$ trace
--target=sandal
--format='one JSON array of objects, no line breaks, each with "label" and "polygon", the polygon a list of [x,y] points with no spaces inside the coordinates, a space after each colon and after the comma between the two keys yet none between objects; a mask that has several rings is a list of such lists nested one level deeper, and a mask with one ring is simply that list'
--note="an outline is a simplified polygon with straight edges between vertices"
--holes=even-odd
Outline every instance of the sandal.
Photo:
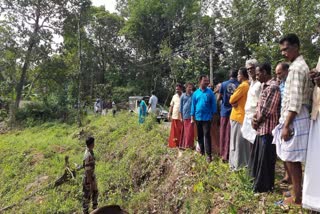
[{"label": "sandal", "polygon": [[287,198],[291,197],[292,196],[291,191],[285,191],[285,193],[284,191],[282,195]]},{"label": "sandal", "polygon": [[280,180],[280,183],[285,184],[292,184],[292,182],[287,178],[282,178],[284,179]]}]

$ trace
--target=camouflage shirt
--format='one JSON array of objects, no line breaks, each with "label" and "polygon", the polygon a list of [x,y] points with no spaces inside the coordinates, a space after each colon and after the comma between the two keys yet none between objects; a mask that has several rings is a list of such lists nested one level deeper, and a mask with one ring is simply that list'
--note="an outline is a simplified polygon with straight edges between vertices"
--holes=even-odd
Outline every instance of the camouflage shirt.
[{"label": "camouflage shirt", "polygon": [[85,172],[85,176],[88,177],[92,178],[94,176],[95,162],[94,154],[92,150],[90,150],[87,148],[85,152],[83,161],[83,165]]}]

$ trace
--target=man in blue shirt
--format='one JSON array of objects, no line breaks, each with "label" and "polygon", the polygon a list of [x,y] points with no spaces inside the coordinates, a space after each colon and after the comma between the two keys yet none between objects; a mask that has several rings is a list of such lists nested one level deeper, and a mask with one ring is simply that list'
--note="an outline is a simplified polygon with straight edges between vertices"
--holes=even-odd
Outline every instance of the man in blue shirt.
[{"label": "man in blue shirt", "polygon": [[277,78],[278,83],[279,81],[279,86],[281,94],[281,98],[283,97],[285,84],[286,80],[286,79],[288,75],[289,64],[284,62],[282,62],[278,64],[275,70],[275,71]]},{"label": "man in blue shirt", "polygon": [[222,101],[221,105],[220,116],[220,141],[219,139],[220,145],[220,154],[224,162],[227,162],[229,158],[230,132],[230,128],[231,129],[229,118],[231,113],[232,107],[230,103],[229,102],[231,96],[235,90],[239,85],[239,83],[237,80],[238,71],[236,70],[231,70],[229,75],[230,79],[229,80],[222,83],[220,89],[219,94],[217,99]]},{"label": "man in blue shirt", "polygon": [[203,156],[205,152],[207,156],[207,162],[212,162],[211,149],[211,139],[210,132],[211,122],[215,113],[217,112],[217,107],[215,95],[213,94],[212,90],[208,89],[209,81],[208,77],[205,75],[201,75],[199,78],[200,87],[193,94],[192,98],[191,111],[190,116],[191,114],[191,121],[192,123],[196,122],[198,133],[198,142],[200,147],[200,151]]},{"label": "man in blue shirt", "polygon": [[[288,75],[289,69],[289,64],[285,62],[280,62],[276,67],[275,71],[277,79],[278,83],[279,81],[279,85],[281,96],[281,100],[283,99],[284,93],[285,83]],[[285,177],[280,181],[283,183],[291,183],[291,179],[289,174],[287,166],[284,161]],[[280,101],[280,105],[281,107],[281,103]]]}]

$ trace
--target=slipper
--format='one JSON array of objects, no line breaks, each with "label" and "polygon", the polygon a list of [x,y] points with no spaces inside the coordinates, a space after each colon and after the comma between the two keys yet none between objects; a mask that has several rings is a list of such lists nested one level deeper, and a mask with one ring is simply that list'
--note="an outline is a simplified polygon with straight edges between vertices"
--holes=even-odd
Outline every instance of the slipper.
[{"label": "slipper", "polygon": [[287,211],[290,209],[288,205],[283,202],[285,201],[281,200],[279,201],[278,201],[274,203],[275,205],[276,206],[281,208],[282,210]]}]

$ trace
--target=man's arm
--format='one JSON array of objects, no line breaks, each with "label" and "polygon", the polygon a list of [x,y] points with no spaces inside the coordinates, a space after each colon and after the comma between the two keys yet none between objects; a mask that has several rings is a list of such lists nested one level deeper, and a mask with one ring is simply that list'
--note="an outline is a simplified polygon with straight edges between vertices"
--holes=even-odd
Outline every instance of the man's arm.
[{"label": "man's arm", "polygon": [[243,95],[243,91],[244,89],[242,85],[240,85],[234,92],[231,96],[229,102],[233,107]]},{"label": "man's arm", "polygon": [[305,78],[309,78],[301,71],[296,69],[289,72],[289,76],[291,73],[292,77],[291,82],[291,87],[289,91],[289,100],[288,111],[299,113],[301,109],[302,105],[304,82]]},{"label": "man's arm", "polygon": [[218,92],[217,101],[222,100],[222,96],[220,92],[219,94]]},{"label": "man's arm", "polygon": [[314,79],[315,83],[320,89],[320,76],[319,76],[315,78]]},{"label": "man's arm", "polygon": [[152,101],[152,100],[150,96],[148,104],[147,110],[148,112],[151,107]]},{"label": "man's arm", "polygon": [[302,106],[303,88],[303,83],[304,75],[301,71],[297,70],[293,70],[288,74],[290,75],[291,73],[292,77],[292,86],[290,91],[289,92],[289,101],[288,114],[286,120],[285,119],[283,130],[282,128],[281,138],[286,141],[290,140],[292,136],[292,130],[290,130],[289,126],[291,125],[294,120],[296,116],[300,111]]},{"label": "man's arm", "polygon": [[172,113],[173,109],[173,106],[170,105],[170,106],[168,114],[168,118],[170,121]]},{"label": "man's arm", "polygon": [[196,94],[194,93],[192,97],[191,108],[190,114],[191,116],[191,123],[194,123],[195,121],[195,116],[194,118],[195,114],[196,102]]},{"label": "man's arm", "polygon": [[224,90],[223,87],[224,89],[224,84],[222,83],[220,88],[218,92],[217,101],[218,103],[221,99],[222,101],[222,95]]},{"label": "man's arm", "polygon": [[217,120],[217,117],[215,116],[217,112],[217,103],[215,95],[212,93],[212,101],[211,105],[212,113],[212,120],[214,123],[216,118]]},{"label": "man's arm", "polygon": [[179,118],[182,122],[183,120],[183,116],[182,115],[183,111],[184,99],[184,95],[182,95],[180,99],[180,103],[179,114]]}]

